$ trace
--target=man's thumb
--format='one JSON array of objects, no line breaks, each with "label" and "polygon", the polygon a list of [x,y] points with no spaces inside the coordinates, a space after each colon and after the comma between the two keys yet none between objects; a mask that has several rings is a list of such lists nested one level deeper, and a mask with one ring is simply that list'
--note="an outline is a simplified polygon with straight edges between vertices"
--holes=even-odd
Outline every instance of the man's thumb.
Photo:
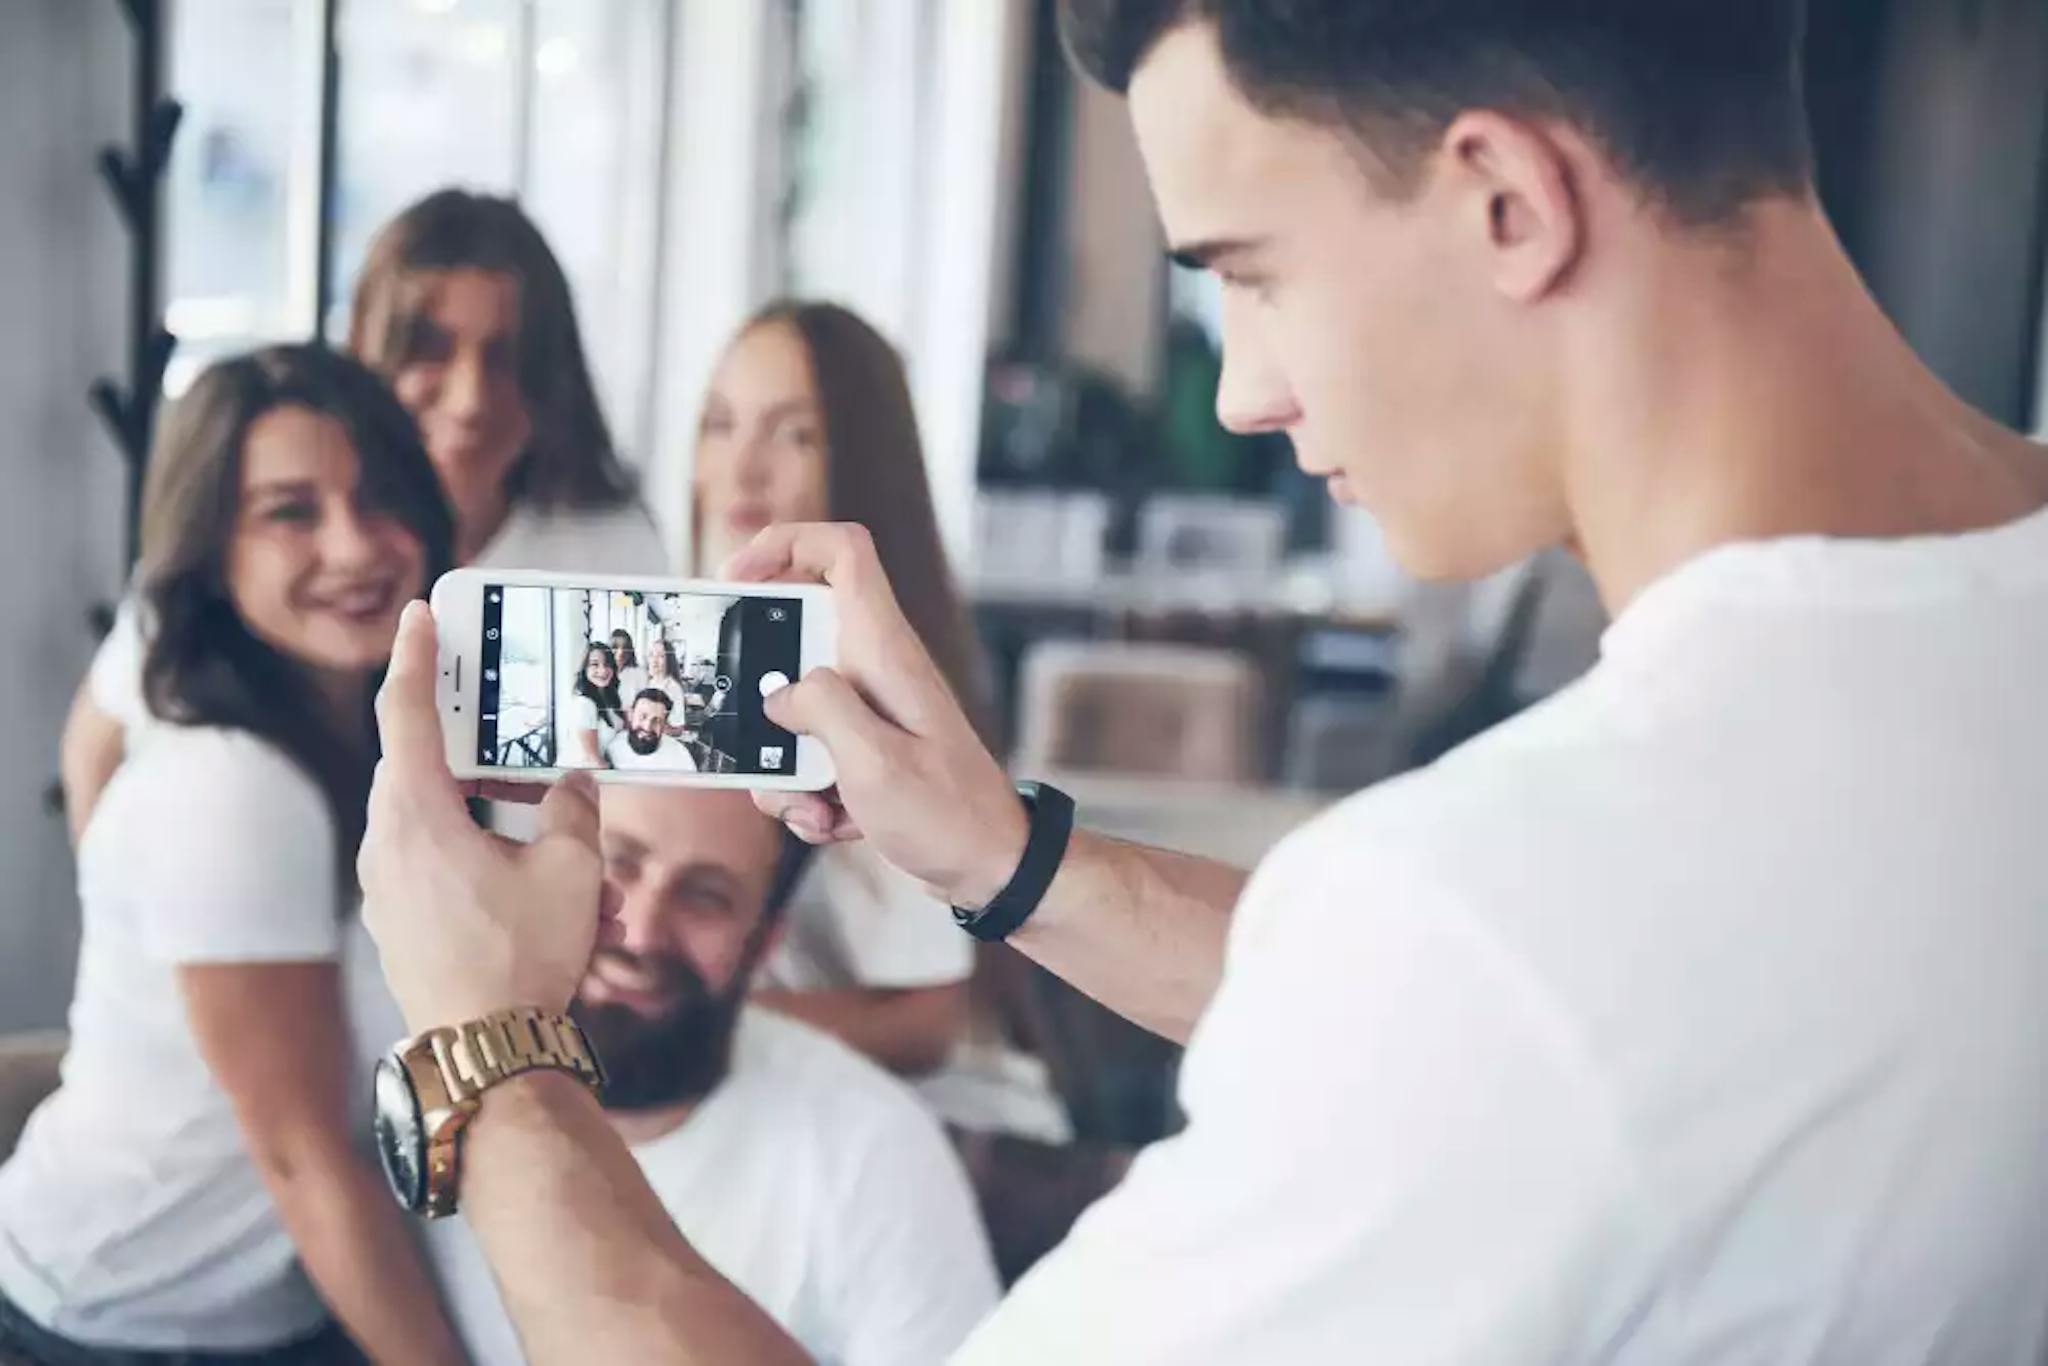
[{"label": "man's thumb", "polygon": [[599,847],[599,813],[597,784],[587,773],[575,772],[555,783],[538,808],[539,831],[535,843],[541,843],[563,836],[596,852]]},{"label": "man's thumb", "polygon": [[763,706],[768,719],[784,729],[822,741],[841,774],[879,760],[896,741],[899,731],[878,714],[842,674],[822,666],[767,698]]}]

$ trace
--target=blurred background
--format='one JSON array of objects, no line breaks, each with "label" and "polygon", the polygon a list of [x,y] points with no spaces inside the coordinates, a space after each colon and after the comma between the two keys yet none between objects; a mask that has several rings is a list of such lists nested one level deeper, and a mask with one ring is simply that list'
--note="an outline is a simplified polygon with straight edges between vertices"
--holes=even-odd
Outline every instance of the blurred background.
[{"label": "blurred background", "polygon": [[[1005,742],[1018,769],[1067,777],[1096,825],[1247,862],[1321,803],[1423,761],[1568,681],[1592,660],[1604,621],[1581,573],[1549,557],[1469,590],[1412,585],[1387,562],[1369,519],[1329,508],[1280,441],[1230,438],[1214,422],[1214,297],[1167,265],[1121,104],[1073,78],[1057,46],[1050,0],[7,0],[0,8],[0,298],[0,565],[6,584],[0,711],[20,724],[14,758],[0,773],[0,1031],[62,1020],[77,929],[70,857],[53,789],[64,710],[128,570],[133,494],[119,437],[212,358],[264,341],[337,334],[370,232],[421,193],[450,183],[519,197],[567,265],[609,417],[675,553],[682,553],[690,439],[710,367],[738,323],[765,299],[790,292],[845,301],[877,324],[907,357],[943,532],[980,627]],[[2005,423],[2039,428],[2048,384],[2048,5],[2039,0],[1816,0],[1808,66],[1825,200],[1859,262],[1913,344],[1968,398]],[[173,137],[147,116],[159,96],[183,108]],[[153,192],[145,171],[152,136],[168,153]]]}]

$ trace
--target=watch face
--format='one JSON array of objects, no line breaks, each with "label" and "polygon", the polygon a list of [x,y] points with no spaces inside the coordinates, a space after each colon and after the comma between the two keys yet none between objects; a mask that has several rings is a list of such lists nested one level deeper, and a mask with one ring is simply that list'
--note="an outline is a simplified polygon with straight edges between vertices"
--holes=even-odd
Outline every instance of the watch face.
[{"label": "watch face", "polygon": [[395,1196],[403,1207],[416,1212],[424,1207],[426,1196],[426,1137],[418,1102],[403,1069],[393,1058],[386,1057],[377,1061],[374,1084],[374,1129],[379,1156]]}]

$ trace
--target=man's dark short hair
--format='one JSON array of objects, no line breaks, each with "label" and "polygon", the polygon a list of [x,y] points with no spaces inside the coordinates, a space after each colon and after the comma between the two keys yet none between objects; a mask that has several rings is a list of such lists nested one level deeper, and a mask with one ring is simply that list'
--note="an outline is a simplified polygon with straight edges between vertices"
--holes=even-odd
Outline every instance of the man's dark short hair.
[{"label": "man's dark short hair", "polygon": [[1567,122],[1592,138],[1647,197],[1690,226],[1724,224],[1760,197],[1803,194],[1812,180],[1812,158],[1799,72],[1806,0],[1061,0],[1061,24],[1070,55],[1089,77],[1120,94],[1161,37],[1184,23],[1212,23],[1233,84],[1265,114],[1348,126],[1357,133],[1394,194],[1414,188],[1424,159],[1459,113],[1476,108]]},{"label": "man's dark short hair", "polygon": [[634,698],[634,704],[644,701],[658,701],[666,711],[673,711],[673,700],[665,690],[650,687],[642,690]]}]

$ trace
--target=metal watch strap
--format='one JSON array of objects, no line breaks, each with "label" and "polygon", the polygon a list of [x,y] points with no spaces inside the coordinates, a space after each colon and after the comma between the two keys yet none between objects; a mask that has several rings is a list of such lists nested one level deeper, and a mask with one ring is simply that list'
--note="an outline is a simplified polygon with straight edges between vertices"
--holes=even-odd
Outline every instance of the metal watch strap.
[{"label": "metal watch strap", "polygon": [[1031,819],[1025,850],[1009,883],[985,906],[979,909],[951,908],[957,925],[973,937],[988,942],[1000,942],[1016,932],[1036,911],[1062,863],[1069,846],[1076,808],[1070,796],[1051,785],[1037,782],[1019,782],[1015,788]]},{"label": "metal watch strap", "polygon": [[542,1069],[564,1070],[601,1095],[605,1079],[602,1065],[577,1023],[560,1013],[527,1007],[502,1010],[460,1025],[431,1029],[402,1042],[392,1051],[411,1077],[409,1058],[431,1059],[431,1081],[443,1094],[430,1100],[421,1094],[419,1078],[412,1079],[414,1105],[423,1120],[430,1109],[441,1118],[420,1134],[425,1148],[418,1156],[424,1176],[423,1200],[410,1207],[432,1220],[457,1212],[463,1135],[489,1087],[524,1073]]},{"label": "metal watch strap", "polygon": [[563,1014],[531,1007],[516,1007],[456,1026],[429,1031],[426,1036],[448,1085],[450,1100],[458,1104],[475,1098],[492,1085],[524,1072],[545,1067],[569,1072],[595,1089],[603,1087],[603,1069],[577,1023]]}]

